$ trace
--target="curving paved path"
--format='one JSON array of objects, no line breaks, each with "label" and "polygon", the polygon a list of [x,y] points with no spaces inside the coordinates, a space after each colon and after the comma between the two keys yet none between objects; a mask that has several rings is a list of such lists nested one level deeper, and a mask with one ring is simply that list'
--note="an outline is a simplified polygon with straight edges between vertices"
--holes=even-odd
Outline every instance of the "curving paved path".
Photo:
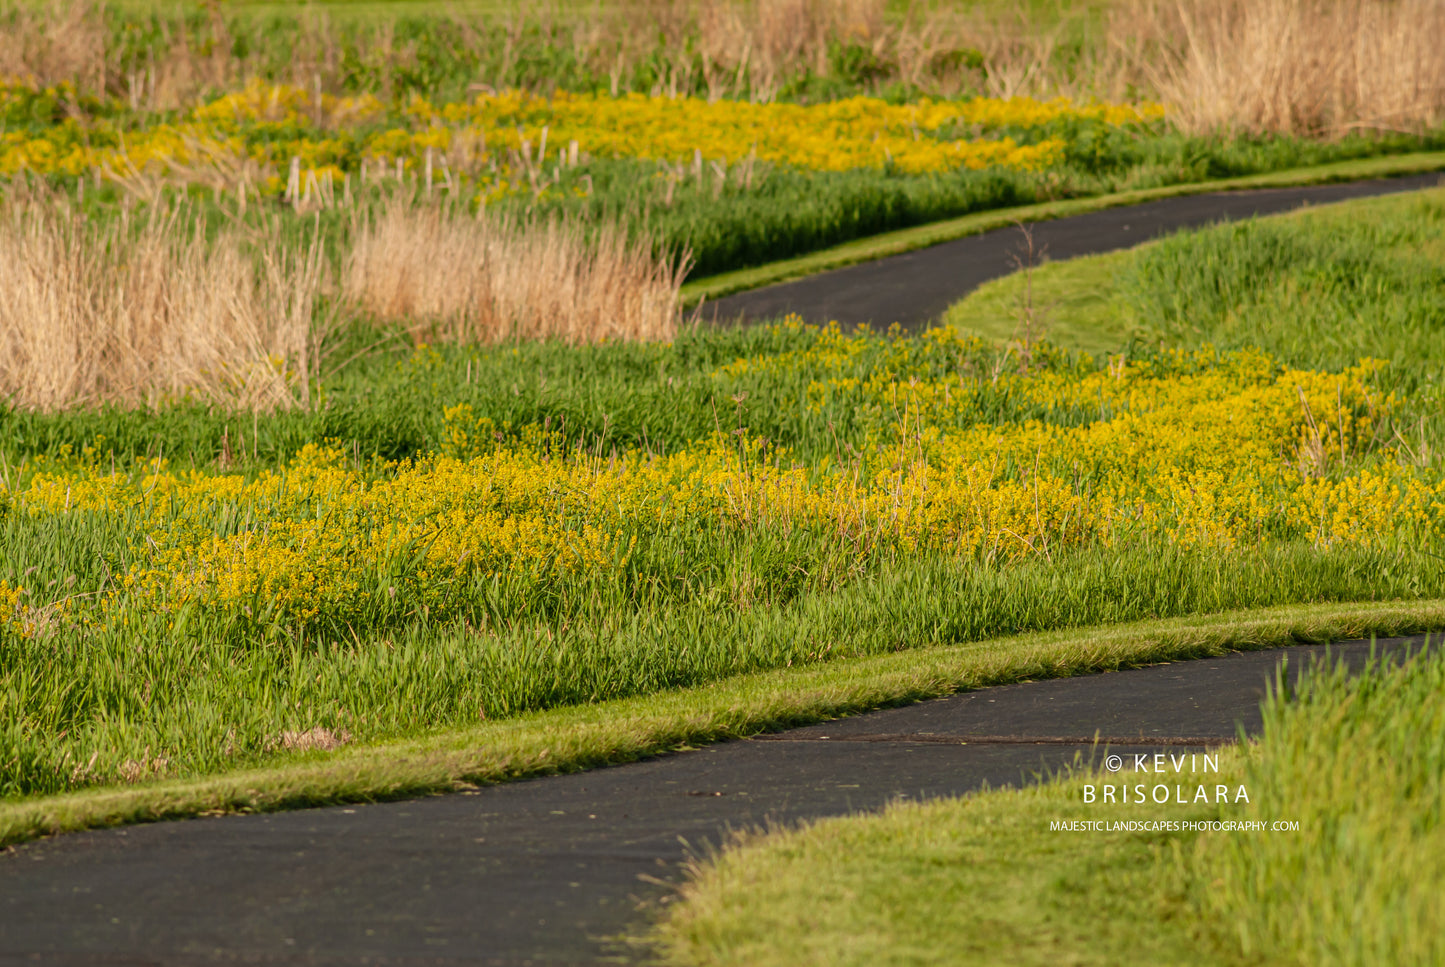
[{"label": "curving paved path", "polygon": [[[953,303],[982,284],[1015,271],[1023,250],[1020,229],[1011,226],[922,249],[733,295],[703,305],[702,317],[718,321],[773,319],[794,311],[810,322],[871,323],[881,327],[897,322],[915,330],[934,321]],[[1214,222],[1290,211],[1304,206],[1414,190],[1445,184],[1445,174],[1432,174],[1302,187],[1226,192],[1177,197],[1032,224],[1035,252],[1056,260],[1123,249],[1181,229],[1194,228]]]},{"label": "curving paved path", "polygon": [[[0,853],[0,964],[531,965],[594,964],[627,953],[608,939],[646,922],[647,908],[665,900],[690,850],[719,843],[731,828],[877,809],[895,797],[937,797],[1029,781],[1091,753],[1095,734],[1120,753],[1199,750],[1260,727],[1259,703],[1284,656],[1293,675],[1325,650],[1301,646],[1091,676],[997,687],[627,765],[410,801],[264,815],[214,818],[74,834]],[[1359,668],[1371,645],[1357,642],[1333,646],[1333,654]],[[1418,646],[1418,638],[1378,642],[1379,651],[1396,657]]]},{"label": "curving paved path", "polygon": [[[411,801],[254,816],[235,816],[75,834],[0,852],[0,964],[186,965],[191,964],[559,965],[603,963],[628,952],[610,939],[646,921],[646,907],[665,901],[689,851],[722,841],[727,829],[875,809],[896,797],[934,797],[1032,780],[1091,752],[1096,734],[1122,752],[1203,748],[1259,726],[1258,702],[1286,654],[1293,672],[1321,649],[1298,647],[1086,677],[1000,687],[618,767]],[[813,319],[926,323],[972,287],[1009,271],[1018,231],[1005,230],[720,300],[720,316],[765,317],[794,309]],[[1432,186],[1439,175],[1386,181],[1181,198],[1039,224],[1034,239],[1055,258],[1117,249],[1177,228],[1315,203]],[[1335,647],[1354,666],[1363,663],[1369,646],[1357,642]],[[1416,639],[1394,639],[1381,647],[1398,655]]]}]

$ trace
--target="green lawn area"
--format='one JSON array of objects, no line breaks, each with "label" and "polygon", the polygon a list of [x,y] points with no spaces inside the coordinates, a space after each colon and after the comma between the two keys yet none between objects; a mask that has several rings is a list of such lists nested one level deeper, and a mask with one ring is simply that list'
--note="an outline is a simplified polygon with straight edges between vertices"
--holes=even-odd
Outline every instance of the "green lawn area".
[{"label": "green lawn area", "polygon": [[1002,343],[1024,338],[1024,318],[1032,319],[1032,338],[1042,338],[1079,351],[1101,356],[1121,350],[1141,334],[1115,281],[1119,273],[1137,257],[1135,249],[1108,254],[1043,263],[1026,273],[1018,273],[986,283],[947,311],[942,322]]},{"label": "green lawn area", "polygon": [[[696,868],[678,906],[655,937],[659,962],[672,965],[886,965],[959,964],[1091,967],[1129,963],[1163,965],[1259,963],[1221,946],[1200,944],[1180,878],[1167,865],[1172,844],[1194,845],[1196,833],[1051,831],[1051,824],[1125,821],[1145,818],[1136,808],[1083,803],[1083,786],[1102,782],[1085,768],[1081,775],[1021,790],[1001,790],[955,799],[893,805],[878,816],[822,820],[793,831],[747,836]],[[1182,821],[1215,818],[1207,808],[1173,807],[1167,819]],[[1238,783],[1237,757],[1225,752],[1219,781]]]},{"label": "green lawn area", "polygon": [[1445,355],[1438,340],[1445,339],[1445,331],[1429,322],[1439,314],[1439,283],[1445,262],[1445,189],[1340,203],[1193,232],[1183,232],[1130,250],[1051,263],[989,282],[947,310],[946,323],[999,342],[1017,338],[1027,287],[1032,287],[1032,305],[1042,324],[1036,336],[1074,350],[1100,354],[1123,351],[1131,344],[1195,347],[1208,343],[1224,348],[1255,344],[1295,364],[1346,365],[1369,354],[1406,366],[1438,367]]},{"label": "green lawn area", "polygon": [[945,323],[1001,344],[1020,337],[1024,310],[1031,300],[1038,338],[1099,357],[1166,347],[1260,348],[1289,365],[1341,367],[1369,357],[1387,361],[1380,385],[1406,402],[1391,431],[1400,433],[1418,459],[1431,460],[1442,442],[1440,391],[1445,360],[1445,188],[1331,205],[1194,232],[1186,232],[1128,251],[1050,263],[985,284],[946,312]]}]

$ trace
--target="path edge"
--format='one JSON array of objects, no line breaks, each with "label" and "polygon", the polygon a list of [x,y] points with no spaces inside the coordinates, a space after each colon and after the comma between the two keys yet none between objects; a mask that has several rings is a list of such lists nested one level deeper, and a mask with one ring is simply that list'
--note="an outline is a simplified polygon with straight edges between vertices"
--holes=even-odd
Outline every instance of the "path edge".
[{"label": "path edge", "polygon": [[480,785],[582,770],[620,763],[994,685],[1077,675],[1282,646],[1445,631],[1445,598],[1410,602],[1373,602],[1291,606],[1015,636],[739,676],[704,686],[596,704],[543,711],[432,737],[293,756],[275,763],[196,779],[177,779],[132,786],[114,786],[0,804],[0,848],[66,832],[164,820],[390,800],[473,790]]},{"label": "path edge", "polygon": [[693,310],[708,300],[791,281],[843,267],[897,255],[1024,222],[1046,221],[1176,197],[1227,191],[1297,187],[1445,172],[1445,152],[1423,152],[1355,160],[1226,179],[1196,182],[984,211],[858,239],[813,253],[702,278],[681,286],[682,307]]}]

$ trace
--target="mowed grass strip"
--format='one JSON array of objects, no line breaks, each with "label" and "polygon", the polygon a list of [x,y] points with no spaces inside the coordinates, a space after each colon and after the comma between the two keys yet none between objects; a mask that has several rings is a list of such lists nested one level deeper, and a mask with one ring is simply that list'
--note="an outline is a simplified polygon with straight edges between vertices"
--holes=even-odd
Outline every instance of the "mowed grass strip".
[{"label": "mowed grass strip", "polygon": [[1230,651],[1401,634],[1445,628],[1445,599],[1412,602],[1296,606],[1004,638],[740,676],[702,687],[534,713],[427,737],[324,753],[304,753],[272,765],[193,780],[174,780],[43,797],[0,804],[0,846],[79,829],[230,812],[256,812],[398,798],[462,790],[475,785],[578,770],[675,751],[706,742],[719,741],[998,684],[1103,671],[1142,664],[1200,658]]},{"label": "mowed grass strip", "polygon": [[[727,848],[693,862],[690,881],[657,929],[633,941],[668,967],[750,967],[949,964],[1024,967],[1111,967],[1118,964],[1185,965],[1203,962],[1221,967],[1258,963],[1221,944],[1202,942],[1193,934],[1182,884],[1155,860],[1176,839],[1192,841],[1198,833],[1051,831],[1050,823],[1153,819],[1163,810],[1083,803],[1083,785],[1108,779],[1085,770],[1049,783],[926,802],[897,801],[881,814],[823,819],[797,829],[740,833]],[[1242,772],[1235,749],[1220,753],[1218,781],[1237,786]],[[1211,807],[1172,807],[1169,819],[1211,819]]]}]

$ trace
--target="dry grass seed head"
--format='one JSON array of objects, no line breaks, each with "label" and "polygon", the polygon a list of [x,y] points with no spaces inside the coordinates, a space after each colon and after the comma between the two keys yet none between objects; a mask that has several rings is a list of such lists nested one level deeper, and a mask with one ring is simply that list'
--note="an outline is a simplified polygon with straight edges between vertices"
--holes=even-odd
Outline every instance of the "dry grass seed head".
[{"label": "dry grass seed head", "polygon": [[1117,14],[1115,26],[1137,69],[1170,107],[1176,121],[1193,132],[1242,131],[1337,136],[1359,129],[1419,131],[1445,123],[1445,4],[1432,0],[1401,0],[1393,3],[1352,0],[1141,0]]},{"label": "dry grass seed head", "polygon": [[271,747],[292,751],[331,751],[350,743],[352,736],[348,729],[334,730],[318,726],[302,731],[283,731],[277,741],[270,743]]},{"label": "dry grass seed head", "polygon": [[686,261],[656,257],[647,239],[629,239],[623,229],[603,224],[586,233],[580,224],[568,220],[499,218],[481,211],[475,218],[450,209],[414,206],[399,197],[376,217],[358,224],[343,281],[344,297],[377,320],[405,322],[416,340],[493,343],[510,338],[555,338],[574,343],[608,339],[668,340],[675,334]]},{"label": "dry grass seed head", "polygon": [[157,206],[137,224],[127,217],[103,226],[88,222],[61,202],[36,198],[7,202],[0,210],[0,394],[22,408],[43,410],[111,402],[134,405],[193,395],[223,404],[262,410],[306,403],[316,301],[322,288],[324,263],[319,239],[296,251],[268,245],[253,256],[235,234],[223,233],[211,243],[185,205]]}]

